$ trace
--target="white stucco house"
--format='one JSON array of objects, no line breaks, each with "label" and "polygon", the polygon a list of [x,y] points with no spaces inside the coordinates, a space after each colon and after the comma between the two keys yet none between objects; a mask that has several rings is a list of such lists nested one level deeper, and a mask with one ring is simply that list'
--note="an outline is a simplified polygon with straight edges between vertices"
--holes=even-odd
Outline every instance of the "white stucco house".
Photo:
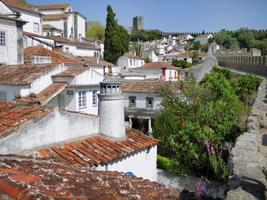
[{"label": "white stucco house", "polygon": [[0,65],[4,65],[6,64],[10,65],[17,64],[23,64],[23,26],[27,23],[19,17],[18,13],[14,12],[11,8],[1,1],[0,2]]},{"label": "white stucco house", "polygon": [[164,55],[161,55],[158,57],[160,62],[170,62],[174,60],[182,60],[186,61],[190,63],[192,63],[192,57],[191,53],[187,52],[181,52],[173,51],[169,53]]},{"label": "white stucco house", "polygon": [[80,39],[86,36],[86,17],[80,13],[73,10],[73,8],[68,4],[49,4],[47,5],[35,6],[35,9],[39,11],[39,12],[43,14],[42,17],[44,24],[47,24],[54,27],[62,32],[63,36],[67,38],[74,39]]},{"label": "white stucco house", "polygon": [[40,35],[44,34],[43,33],[43,24],[42,15],[32,7],[19,3],[15,0],[4,0],[3,2],[11,9],[15,12],[18,12],[20,16],[21,19],[27,22],[23,27],[23,31],[32,33]]},{"label": "white stucco house", "polygon": [[141,67],[145,63],[143,58],[138,56],[136,56],[130,53],[126,53],[118,59],[117,64],[119,66],[125,69],[130,68],[136,68]]},{"label": "white stucco house", "polygon": [[106,76],[104,80],[100,82],[100,94],[98,95],[99,107],[99,116],[67,111],[53,110],[44,107],[27,105],[18,105],[0,102],[0,114],[6,120],[8,116],[14,116],[13,120],[8,120],[8,127],[14,127],[11,129],[5,129],[4,127],[0,129],[0,154],[7,155],[5,154],[29,155],[42,158],[52,158],[64,163],[66,165],[81,165],[91,170],[112,171],[117,171],[144,178],[153,181],[157,181],[157,170],[156,166],[157,148],[158,141],[134,129],[126,129],[124,119],[124,99],[121,88],[121,82],[117,78],[110,76]]},{"label": "white stucco house", "polygon": [[213,35],[211,34],[203,34],[196,36],[194,40],[196,42],[200,42],[200,44],[207,44],[208,43],[208,39],[213,38]]}]

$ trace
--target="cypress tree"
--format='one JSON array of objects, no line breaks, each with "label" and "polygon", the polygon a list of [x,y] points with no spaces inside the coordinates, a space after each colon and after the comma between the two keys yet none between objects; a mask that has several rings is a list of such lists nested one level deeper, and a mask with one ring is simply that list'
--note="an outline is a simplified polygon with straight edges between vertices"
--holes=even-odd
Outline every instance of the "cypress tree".
[{"label": "cypress tree", "polygon": [[105,44],[104,55],[104,59],[114,64],[116,64],[117,59],[126,52],[128,51],[129,45],[129,36],[127,32],[122,26],[118,25],[115,19],[115,14],[113,11],[112,7],[108,4],[107,10],[108,14],[107,15],[106,24],[105,37],[105,41],[104,46]]}]

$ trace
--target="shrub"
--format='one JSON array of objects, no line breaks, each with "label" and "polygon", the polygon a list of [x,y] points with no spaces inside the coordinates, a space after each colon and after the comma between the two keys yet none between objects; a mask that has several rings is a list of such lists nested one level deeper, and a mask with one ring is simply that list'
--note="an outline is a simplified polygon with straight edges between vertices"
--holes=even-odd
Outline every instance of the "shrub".
[{"label": "shrub", "polygon": [[171,171],[172,169],[172,165],[173,165],[171,160],[169,158],[159,155],[157,155],[157,167],[161,169]]},{"label": "shrub", "polygon": [[192,67],[192,64],[186,61],[182,60],[173,60],[172,63],[172,65],[176,67],[180,67],[184,69],[187,68]]},{"label": "shrub", "polygon": [[216,66],[213,67],[213,72],[215,73],[219,73],[223,74],[225,78],[229,80],[231,78],[230,75],[230,70]]}]

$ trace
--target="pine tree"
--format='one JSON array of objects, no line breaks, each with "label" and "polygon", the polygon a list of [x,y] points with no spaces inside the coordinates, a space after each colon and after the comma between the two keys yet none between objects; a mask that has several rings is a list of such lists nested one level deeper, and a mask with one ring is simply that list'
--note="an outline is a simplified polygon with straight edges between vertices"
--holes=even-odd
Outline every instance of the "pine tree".
[{"label": "pine tree", "polygon": [[105,60],[106,60],[112,63],[116,64],[117,59],[121,56],[126,52],[128,51],[129,45],[129,36],[127,32],[122,26],[118,25],[116,20],[115,19],[115,14],[113,11],[112,7],[108,4],[107,10],[108,14],[107,15],[106,23],[105,36],[105,47],[104,56]]}]

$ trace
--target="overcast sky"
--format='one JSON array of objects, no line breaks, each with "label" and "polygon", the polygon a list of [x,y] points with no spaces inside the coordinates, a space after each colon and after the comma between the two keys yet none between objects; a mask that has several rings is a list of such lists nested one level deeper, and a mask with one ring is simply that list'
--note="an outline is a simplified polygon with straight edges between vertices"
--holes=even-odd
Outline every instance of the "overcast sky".
[{"label": "overcast sky", "polygon": [[144,16],[145,29],[159,29],[163,31],[180,32],[200,32],[203,30],[210,32],[221,30],[223,28],[230,30],[236,29],[242,27],[246,27],[258,29],[267,29],[267,0],[52,0],[27,0],[34,5],[58,3],[70,3],[73,8],[86,16],[91,21],[97,20],[104,24],[105,24],[106,14],[106,8],[109,3],[112,6],[115,13],[120,24],[126,26],[132,26],[132,18],[135,16]]}]

